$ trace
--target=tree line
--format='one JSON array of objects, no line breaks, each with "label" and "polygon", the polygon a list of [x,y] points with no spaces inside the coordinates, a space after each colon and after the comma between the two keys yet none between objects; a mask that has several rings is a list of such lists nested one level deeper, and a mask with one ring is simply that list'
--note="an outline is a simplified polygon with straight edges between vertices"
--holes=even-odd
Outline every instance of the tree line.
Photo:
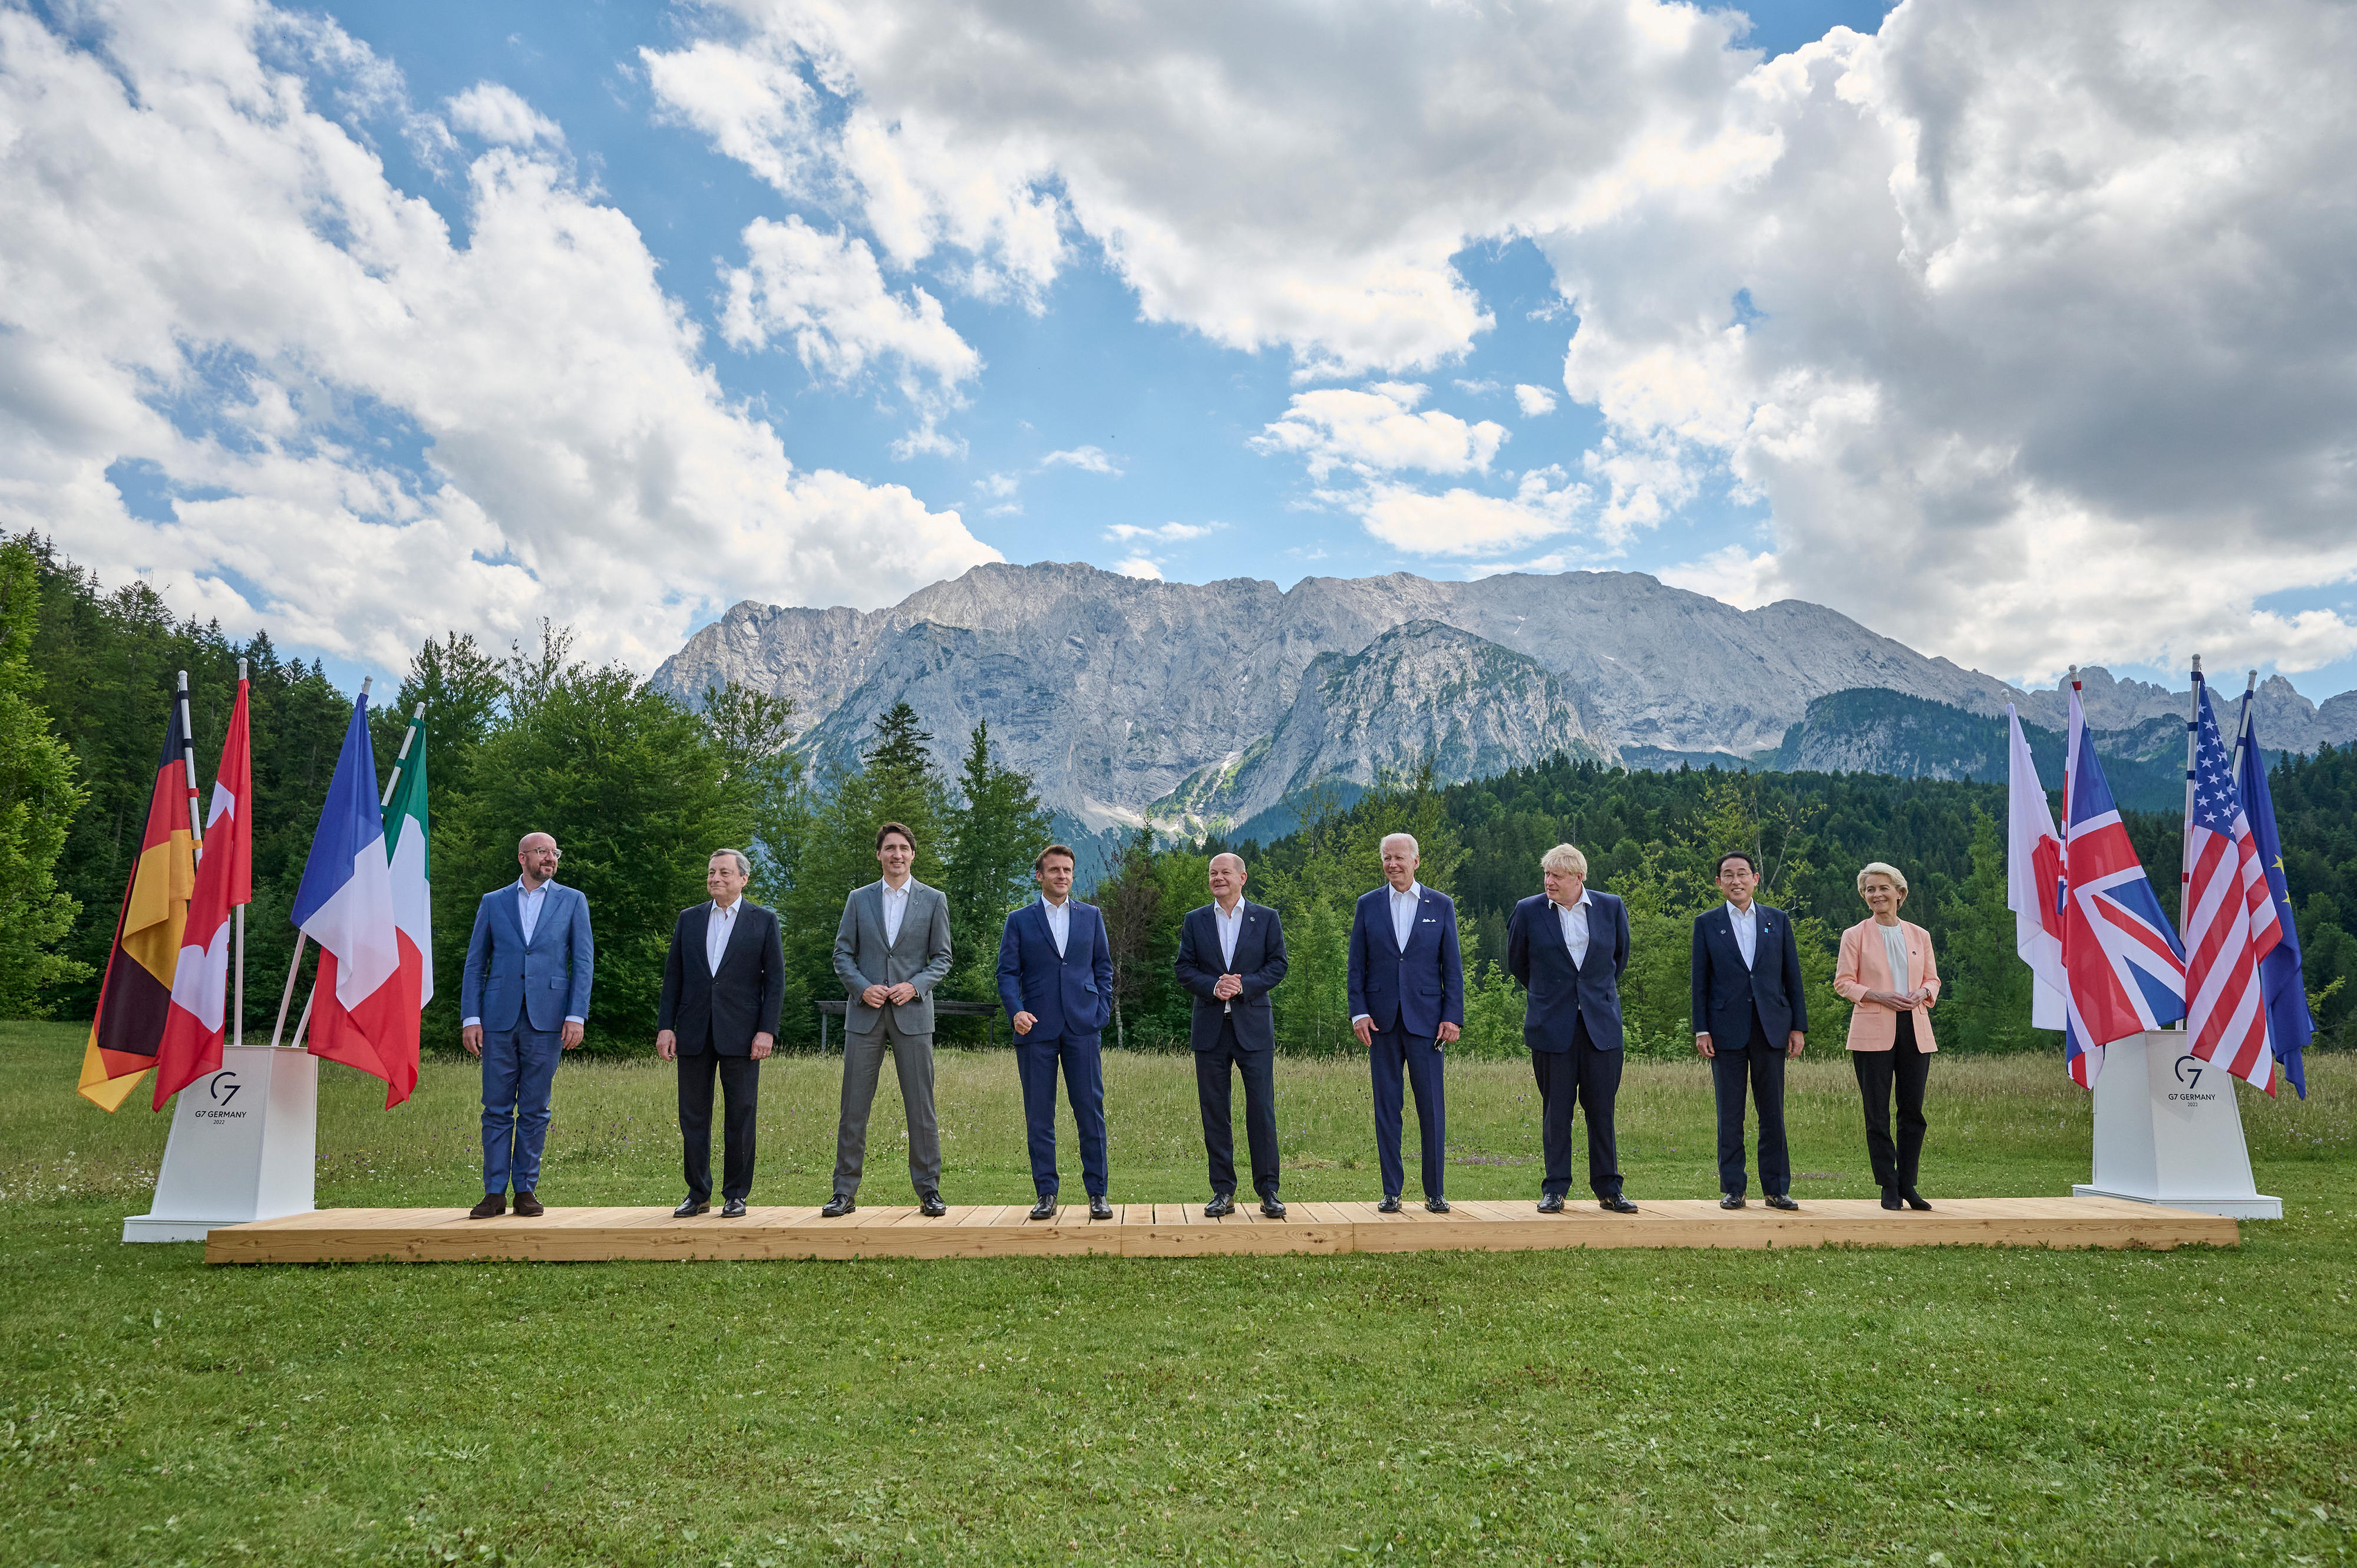
[{"label": "tree line", "polygon": [[[455,631],[418,649],[391,700],[371,705],[379,768],[389,768],[413,706],[426,703],[437,993],[425,1023],[428,1048],[454,1048],[464,950],[479,896],[514,878],[513,844],[525,831],[553,832],[565,853],[560,876],[589,896],[599,951],[589,1048],[631,1054],[650,1048],[663,955],[678,909],[700,899],[707,852],[737,846],[755,864],[750,896],[780,910],[791,978],[781,1046],[816,1046],[819,1000],[839,998],[830,950],[845,894],[877,875],[872,835],[883,820],[908,822],[920,848],[917,875],[949,896],[957,960],[942,995],[989,1003],[1003,915],[1030,896],[1029,866],[1050,825],[1030,780],[1001,762],[986,725],[938,740],[905,703],[879,717],[855,765],[813,767],[793,744],[803,719],[783,700],[730,686],[685,704],[623,666],[578,660],[565,628],[548,626],[533,645],[494,651]],[[1861,916],[1853,876],[1868,859],[1898,864],[1911,882],[1906,915],[1932,931],[1948,988],[1941,1016],[1943,1047],[1970,1050],[2051,1049],[2052,1037],[2028,1029],[2028,985],[2005,902],[2002,786],[1864,775],[1628,771],[1560,758],[1486,779],[1442,787],[1427,766],[1355,797],[1305,801],[1299,830],[1268,843],[1177,844],[1133,832],[1095,888],[1117,961],[1115,1041],[1135,1049],[1182,1047],[1189,1003],[1170,974],[1181,917],[1204,901],[1209,855],[1233,847],[1252,866],[1247,896],[1284,914],[1293,971],[1275,996],[1279,1042],[1291,1052],[1351,1051],[1343,968],[1354,898],[1381,881],[1375,845],[1386,832],[1412,832],[1423,846],[1422,880],[1458,900],[1467,968],[1469,1053],[1519,1053],[1522,995],[1501,971],[1507,912],[1538,887],[1537,856],[1566,840],[1589,855],[1590,885],[1629,900],[1635,951],[1622,991],[1634,1049],[1685,1051],[1690,918],[1717,899],[1710,865],[1723,848],[1752,849],[1767,876],[1760,897],[1795,916],[1815,1034],[1835,1039],[1846,1012],[1829,987],[1836,933]],[[286,918],[352,704],[320,666],[172,613],[145,582],[108,589],[39,538],[0,543],[0,1015],[88,1018],[144,822],[177,670],[188,670],[203,790],[231,710],[240,658],[251,665],[256,899],[248,918],[248,1038],[267,1038],[294,943]],[[2357,746],[2280,759],[2271,775],[2323,1046],[2346,1042],[2357,993]],[[2179,825],[2173,813],[2128,813],[2129,829],[2165,903],[2174,909]],[[984,1037],[974,1018],[943,1022],[948,1038]]]}]

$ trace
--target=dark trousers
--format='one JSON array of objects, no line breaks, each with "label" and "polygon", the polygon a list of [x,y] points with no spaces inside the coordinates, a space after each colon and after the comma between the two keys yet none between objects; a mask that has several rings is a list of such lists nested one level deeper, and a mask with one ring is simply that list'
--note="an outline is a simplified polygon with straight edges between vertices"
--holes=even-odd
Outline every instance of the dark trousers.
[{"label": "dark trousers", "polygon": [[1758,1163],[1763,1193],[1770,1196],[1789,1196],[1791,1169],[1784,1122],[1783,1094],[1786,1056],[1784,1046],[1769,1040],[1755,1014],[1750,1040],[1743,1050],[1730,1050],[1720,1045],[1711,1061],[1717,1117],[1717,1143],[1721,1192],[1741,1196],[1747,1189],[1744,1140],[1747,1082],[1759,1119]]},{"label": "dark trousers", "polygon": [[1278,1192],[1279,1155],[1274,1095],[1274,1049],[1245,1050],[1240,1047],[1232,1018],[1223,1018],[1218,1039],[1210,1048],[1194,1053],[1200,1113],[1208,1156],[1210,1185],[1214,1193],[1232,1194],[1236,1187],[1232,1123],[1232,1069],[1242,1076],[1244,1088],[1246,1129],[1254,1189],[1265,1197]]},{"label": "dark trousers", "polygon": [[481,1125],[484,1157],[484,1188],[487,1194],[503,1192],[511,1184],[520,1193],[537,1189],[546,1133],[550,1121],[553,1079],[562,1056],[562,1031],[537,1031],[522,1017],[514,1030],[484,1032],[481,1060],[483,1109]]},{"label": "dark trousers", "polygon": [[1428,1199],[1443,1197],[1446,1143],[1443,1051],[1434,1037],[1379,1030],[1371,1035],[1370,1053],[1374,1122],[1384,1196],[1397,1197],[1404,1187],[1404,1169],[1401,1151],[1404,1106],[1403,1073],[1415,1098],[1420,1136],[1422,1187]]},{"label": "dark trousers", "polygon": [[1571,1187],[1571,1131],[1576,1109],[1586,1105],[1589,1186],[1598,1198],[1620,1196],[1623,1179],[1618,1168],[1614,1106],[1622,1069],[1623,1051],[1598,1049],[1590,1043],[1583,1023],[1576,1027],[1574,1044],[1565,1052],[1532,1051],[1532,1064],[1542,1103],[1542,1137],[1544,1168],[1542,1195],[1566,1196]]},{"label": "dark trousers", "polygon": [[1056,1144],[1057,1076],[1060,1065],[1078,1133],[1084,1187],[1092,1197],[1107,1192],[1108,1177],[1100,1034],[1042,1039],[1017,1036],[1015,1047],[1026,1117],[1028,1150],[1036,1191],[1044,1197],[1057,1194],[1060,1185]]},{"label": "dark trousers", "polygon": [[[1894,1048],[1887,1051],[1854,1051],[1850,1054],[1864,1104],[1867,1146],[1875,1179],[1879,1187],[1912,1187],[1917,1184],[1921,1153],[1928,1127],[1923,1110],[1929,1056],[1917,1047],[1911,1013],[1899,1015]],[[1889,1125],[1893,1087],[1898,1094],[1899,1133],[1895,1148]]]},{"label": "dark trousers", "polygon": [[707,1050],[678,1055],[678,1111],[683,1143],[683,1170],[689,1195],[701,1203],[711,1197],[710,1143],[716,1074],[725,1094],[723,1198],[743,1200],[749,1196],[755,1164],[758,1091],[760,1061],[748,1056],[732,1056]]}]

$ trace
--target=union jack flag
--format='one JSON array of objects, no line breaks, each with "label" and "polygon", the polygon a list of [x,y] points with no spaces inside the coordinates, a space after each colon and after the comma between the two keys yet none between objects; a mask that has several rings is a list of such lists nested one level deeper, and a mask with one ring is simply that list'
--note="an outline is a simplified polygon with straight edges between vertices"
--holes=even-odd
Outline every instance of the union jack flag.
[{"label": "union jack flag", "polygon": [[2197,719],[2185,838],[2184,938],[2186,950],[2187,1023],[2191,1055],[2225,1066],[2232,1075],[2275,1093],[2274,1064],[2258,965],[2283,938],[2273,898],[2205,682],[2196,673]]},{"label": "union jack flag", "polygon": [[2103,772],[2074,689],[2071,702],[2061,904],[2062,963],[2067,988],[2066,1058],[2073,1081],[2091,1088],[2100,1072],[2106,1046],[2185,1017],[2185,955],[2137,857]]}]

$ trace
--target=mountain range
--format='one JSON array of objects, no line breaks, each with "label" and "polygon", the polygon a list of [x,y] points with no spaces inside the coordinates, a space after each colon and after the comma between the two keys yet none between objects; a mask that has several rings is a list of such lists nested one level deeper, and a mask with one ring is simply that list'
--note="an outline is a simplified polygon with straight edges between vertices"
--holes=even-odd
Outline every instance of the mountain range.
[{"label": "mountain range", "polygon": [[[798,743],[813,758],[851,762],[878,714],[906,699],[950,753],[985,718],[1006,764],[1027,770],[1065,826],[1092,835],[1148,822],[1173,832],[1262,834],[1291,825],[1288,803],[1320,787],[1352,792],[1428,755],[1447,780],[1482,777],[1561,753],[1636,767],[1699,763],[1984,777],[1992,732],[2001,777],[2004,704],[2018,703],[2026,724],[2061,731],[2067,709],[2061,692],[2029,693],[1880,636],[1831,608],[1790,599],[1747,611],[1636,573],[1511,574],[1451,583],[1401,574],[1361,579],[1308,577],[1285,591],[1262,579],[1168,584],[1067,564],[988,564],[877,611],[737,604],[658,669],[655,683],[693,703],[708,685],[732,682],[792,699],[807,726]],[[2083,703],[2106,753],[2162,765],[2181,743],[2190,694],[2084,669]],[[2357,693],[2313,704],[2277,675],[2258,687],[2255,717],[2267,748],[2301,751],[2357,739]]]}]

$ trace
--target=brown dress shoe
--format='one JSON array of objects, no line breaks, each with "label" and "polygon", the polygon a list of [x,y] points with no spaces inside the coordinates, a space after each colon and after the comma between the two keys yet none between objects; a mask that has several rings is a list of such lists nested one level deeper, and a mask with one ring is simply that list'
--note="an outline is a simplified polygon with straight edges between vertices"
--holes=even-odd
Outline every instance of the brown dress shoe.
[{"label": "brown dress shoe", "polygon": [[479,1219],[502,1216],[506,1210],[506,1192],[502,1191],[486,1194],[480,1201],[468,1211],[468,1218]]},{"label": "brown dress shoe", "polygon": [[513,1210],[515,1216],[528,1218],[538,1217],[544,1214],[545,1208],[532,1190],[518,1190],[514,1195]]}]

